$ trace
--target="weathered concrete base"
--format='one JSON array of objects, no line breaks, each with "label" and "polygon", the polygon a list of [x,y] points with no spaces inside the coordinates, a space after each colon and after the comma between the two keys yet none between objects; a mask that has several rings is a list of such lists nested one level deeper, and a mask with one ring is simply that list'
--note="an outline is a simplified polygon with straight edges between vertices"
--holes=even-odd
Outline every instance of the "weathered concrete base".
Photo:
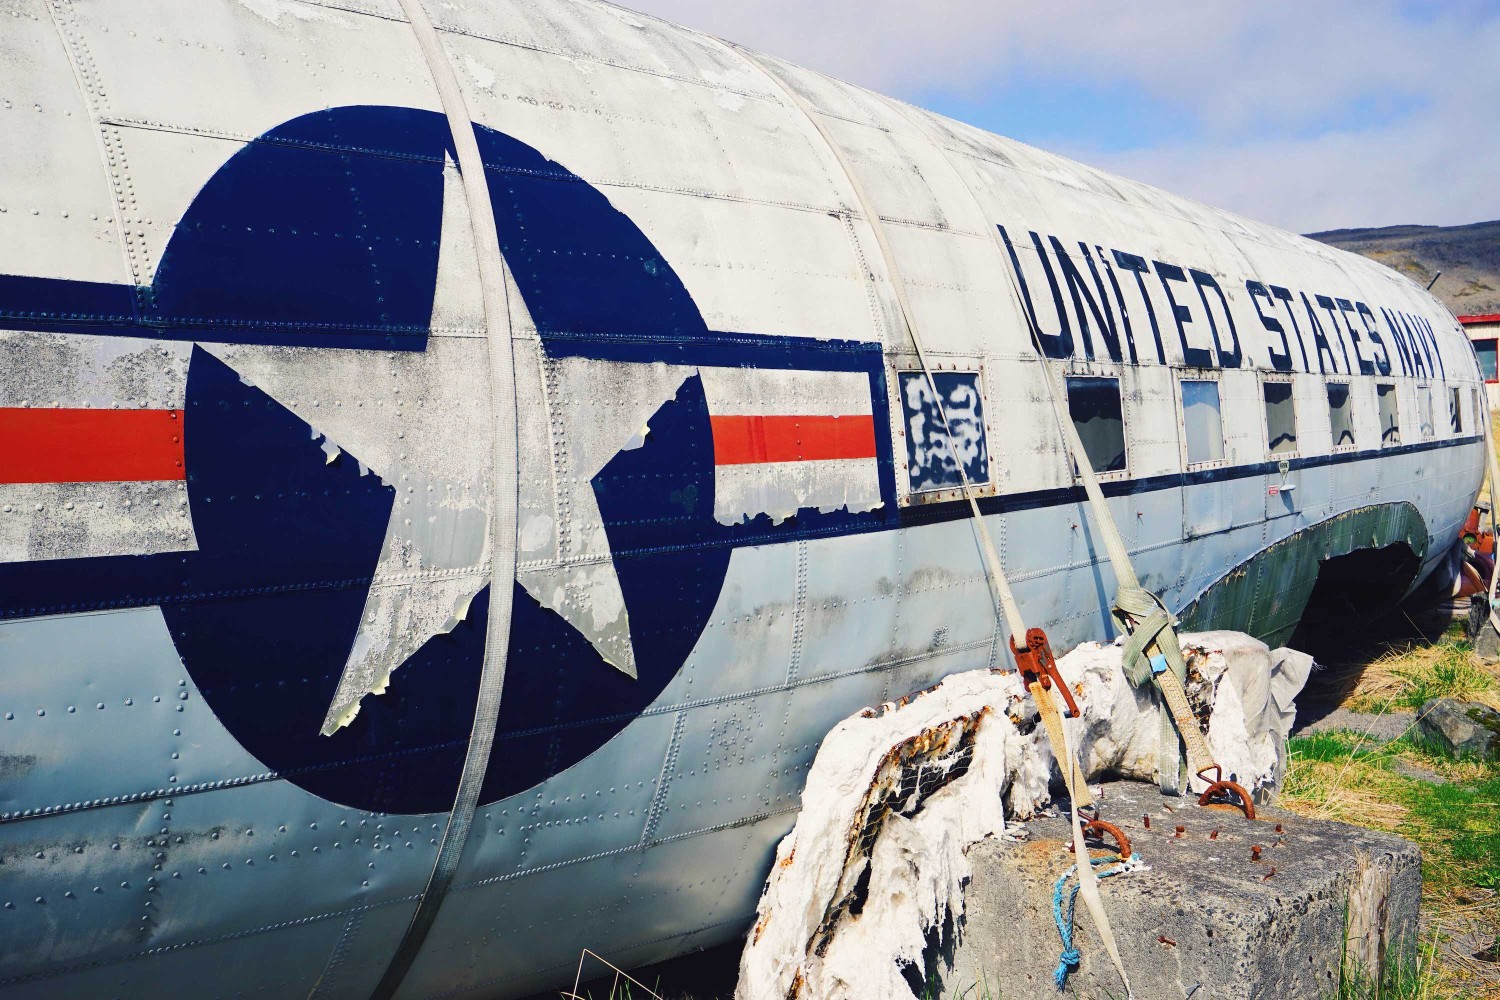
[{"label": "weathered concrete base", "polygon": [[[1120,782],[1104,785],[1102,817],[1124,829],[1147,869],[1103,880],[1099,888],[1137,998],[1311,1000],[1334,995],[1347,942],[1349,966],[1369,973],[1414,944],[1421,887],[1419,848],[1399,838],[1331,822],[1307,820],[1276,809],[1261,809],[1252,823],[1231,807],[1197,807],[1193,799],[1164,799],[1153,786]],[[1054,883],[1072,862],[1065,819],[1043,818],[1022,825],[1029,839],[1021,844],[989,839],[970,848],[973,878],[965,894],[965,916],[947,968],[938,970],[946,997],[1043,997],[1057,994],[1052,978],[1061,947],[1052,909]],[[1075,942],[1083,957],[1081,967],[1068,978],[1067,994],[1103,998],[1125,993],[1080,899],[1075,922]],[[1262,847],[1259,861],[1252,860],[1252,844]]]}]

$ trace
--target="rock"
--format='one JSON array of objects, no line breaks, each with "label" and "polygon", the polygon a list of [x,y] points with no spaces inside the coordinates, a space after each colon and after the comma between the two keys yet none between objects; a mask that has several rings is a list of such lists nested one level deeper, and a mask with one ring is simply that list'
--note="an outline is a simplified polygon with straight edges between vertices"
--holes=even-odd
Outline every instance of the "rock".
[{"label": "rock", "polygon": [[1485,595],[1473,595],[1471,602],[1467,626],[1467,634],[1472,644],[1474,655],[1483,662],[1493,663],[1500,659],[1500,633],[1496,629],[1489,616],[1489,604]]},{"label": "rock", "polygon": [[1491,761],[1500,760],[1500,713],[1486,705],[1463,702],[1449,698],[1433,699],[1423,705],[1418,715],[1417,728],[1420,735],[1456,757],[1468,757]]},{"label": "rock", "polygon": [[[1339,996],[1340,966],[1347,980],[1369,980],[1381,967],[1413,959],[1421,888],[1421,855],[1417,846],[1395,836],[1265,808],[1252,823],[1232,808],[1192,806],[1192,800],[1165,798],[1152,786],[1118,781],[1102,787],[1102,814],[1125,831],[1142,867],[1100,882],[1100,891],[1135,997],[1172,1000],[1212,998],[1310,1000]],[[1080,899],[1072,927],[1081,962],[1060,995],[1052,983],[1061,945],[1052,907],[1055,882],[1072,863],[1065,820],[1037,818],[1011,829],[1025,841],[985,840],[968,851],[973,873],[962,931],[950,955],[933,958],[943,997],[1123,997],[1124,988]]]}]

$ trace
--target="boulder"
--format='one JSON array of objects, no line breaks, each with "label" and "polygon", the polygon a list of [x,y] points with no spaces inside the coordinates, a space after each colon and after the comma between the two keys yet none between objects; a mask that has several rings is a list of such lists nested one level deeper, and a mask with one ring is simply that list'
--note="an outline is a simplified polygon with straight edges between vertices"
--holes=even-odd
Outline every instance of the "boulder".
[{"label": "boulder", "polygon": [[1417,730],[1421,736],[1456,757],[1466,757],[1492,761],[1500,760],[1500,713],[1486,705],[1464,702],[1449,698],[1433,699],[1423,705],[1418,715]]},{"label": "boulder", "polygon": [[1494,663],[1500,660],[1500,635],[1490,617],[1490,606],[1485,595],[1476,593],[1471,599],[1467,628],[1467,634],[1472,644],[1474,655],[1484,663]]}]

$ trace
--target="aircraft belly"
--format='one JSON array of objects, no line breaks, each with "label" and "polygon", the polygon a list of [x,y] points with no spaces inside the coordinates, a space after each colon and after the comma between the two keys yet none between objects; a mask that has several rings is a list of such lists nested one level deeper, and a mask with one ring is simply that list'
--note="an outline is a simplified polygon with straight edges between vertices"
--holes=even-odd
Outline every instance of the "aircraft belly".
[{"label": "aircraft belly", "polygon": [[[253,935],[292,920],[319,923],[372,904],[387,905],[418,893],[431,863],[436,817],[380,817],[329,803],[288,783],[243,750],[222,726],[179,661],[158,608],[0,622],[0,648],[16,670],[7,676],[8,702],[38,706],[4,722],[27,755],[13,759],[5,779],[0,849],[7,857],[6,899],[29,906],[31,919],[7,927],[0,984],[38,972],[128,962],[113,974],[149,983],[156,975],[137,961],[170,946],[191,948],[229,934]],[[295,968],[295,950],[281,962],[281,975]]]},{"label": "aircraft belly", "polygon": [[[921,688],[945,674],[994,662],[997,639],[970,525],[958,520],[921,527],[737,549],[708,625],[681,670],[652,705],[597,752],[526,792],[482,807],[451,903],[439,918],[432,951],[413,971],[414,996],[462,984],[488,983],[503,995],[524,992],[572,960],[574,943],[644,960],[666,954],[688,933],[731,936],[752,914],[763,864],[795,811],[803,774],[826,730],[859,707]],[[357,995],[361,955],[383,955],[427,872],[442,816],[381,816],[331,805],[270,774],[217,724],[193,681],[180,668],[158,610],[135,610],[23,620],[0,625],[8,658],[48,665],[31,676],[44,715],[9,720],[34,731],[20,740],[37,761],[12,765],[1,835],[18,857],[10,896],[49,915],[6,952],[12,975],[110,961],[113,976],[156,978],[136,958],[174,947],[172,966],[278,953],[277,983],[315,983],[334,943],[344,956],[326,995]],[[1140,553],[1138,568],[1179,607],[1231,567],[1341,502],[1313,492],[1303,517],[1254,522]],[[1007,548],[1022,606],[1067,646],[1101,634],[1101,617],[1064,609],[1094,607],[1110,582],[1082,552]],[[1452,450],[1387,458],[1381,503],[1414,498],[1468,472],[1473,458]],[[1074,508],[1064,505],[990,515],[1000,537],[1065,538],[1077,534]],[[1262,480],[1253,477],[1213,486],[1231,498],[1258,498]],[[1461,500],[1444,504],[1433,534],[1457,531]],[[1166,490],[1117,500],[1176,509],[1179,500]],[[48,698],[53,690],[90,691],[71,711]],[[94,906],[69,922],[65,890]],[[114,805],[92,804],[125,791],[144,797]],[[59,808],[67,811],[20,821],[16,813]],[[515,930],[508,914],[523,915],[536,933]],[[67,787],[77,804],[52,800],[58,787]],[[67,980],[82,985],[98,974],[80,970]],[[288,921],[317,930],[290,936]],[[233,932],[237,943],[209,943]]]}]

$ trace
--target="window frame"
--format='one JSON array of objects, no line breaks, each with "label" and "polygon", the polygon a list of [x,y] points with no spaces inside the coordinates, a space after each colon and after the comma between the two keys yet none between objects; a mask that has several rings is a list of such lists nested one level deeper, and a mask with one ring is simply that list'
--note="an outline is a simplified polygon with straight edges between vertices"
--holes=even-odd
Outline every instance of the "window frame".
[{"label": "window frame", "polygon": [[[1228,463],[1229,444],[1225,426],[1224,401],[1221,379],[1216,376],[1205,374],[1203,369],[1191,369],[1177,372],[1176,383],[1176,398],[1178,421],[1180,432],[1180,456],[1184,470],[1191,471],[1227,467]],[[1213,383],[1218,403],[1220,458],[1193,461],[1190,450],[1185,392],[1184,385],[1188,383]]]},{"label": "window frame", "polygon": [[[1403,443],[1402,434],[1404,429],[1399,394],[1398,384],[1394,382],[1382,382],[1377,380],[1374,384],[1377,416],[1379,423],[1380,438],[1379,447],[1383,449],[1397,447]],[[1395,440],[1391,443],[1387,441],[1383,400],[1388,395],[1391,399],[1394,415]],[[1381,393],[1382,388],[1389,389],[1388,393]]]},{"label": "window frame", "polygon": [[1447,393],[1450,406],[1450,413],[1449,428],[1450,436],[1456,437],[1464,435],[1464,426],[1462,408],[1462,399],[1459,387],[1446,385]]},{"label": "window frame", "polygon": [[[1120,420],[1124,465],[1121,469],[1106,471],[1095,470],[1094,475],[1101,482],[1119,481],[1130,478],[1131,464],[1131,440],[1123,379],[1120,374],[1078,373],[1063,371],[1063,387],[1064,395],[1063,406],[1070,423],[1073,419],[1071,404],[1072,400],[1071,383],[1075,381],[1108,381],[1114,383],[1120,403]],[[1070,448],[1067,453],[1067,468],[1074,478],[1081,476]]]},{"label": "window frame", "polygon": [[1417,396],[1419,431],[1419,438],[1423,441],[1429,441],[1437,439],[1436,430],[1435,416],[1431,383],[1416,385]]},{"label": "window frame", "polygon": [[[1300,457],[1302,447],[1300,411],[1295,377],[1290,374],[1271,373],[1262,373],[1260,400],[1262,439],[1264,443],[1264,451],[1268,460],[1292,459]],[[1273,452],[1270,434],[1269,414],[1265,397],[1265,387],[1269,384],[1287,385],[1290,393],[1288,402],[1291,404],[1294,447],[1287,451]]]},{"label": "window frame", "polygon": [[[1331,379],[1324,382],[1326,407],[1325,411],[1328,417],[1330,433],[1330,452],[1334,454],[1355,451],[1359,448],[1357,428],[1354,411],[1354,381],[1344,379]],[[1350,442],[1346,444],[1340,444],[1334,433],[1332,420],[1334,408],[1329,391],[1333,386],[1341,386],[1345,391],[1345,405],[1348,414],[1347,419]]]}]

